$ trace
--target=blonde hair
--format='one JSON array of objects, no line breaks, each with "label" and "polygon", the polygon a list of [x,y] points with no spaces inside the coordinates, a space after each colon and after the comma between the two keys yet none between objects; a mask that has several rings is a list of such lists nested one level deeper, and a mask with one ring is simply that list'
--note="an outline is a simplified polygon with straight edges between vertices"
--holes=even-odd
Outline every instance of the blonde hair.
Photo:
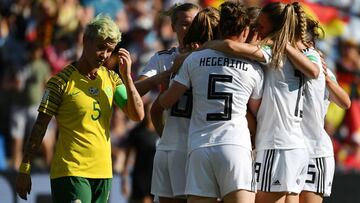
[{"label": "blonde hair", "polygon": [[320,38],[323,38],[325,35],[325,33],[323,29],[320,25],[319,22],[309,17],[306,18],[307,26],[307,34],[308,44],[311,45],[315,46],[315,41]]},{"label": "blonde hair", "polygon": [[219,34],[219,28],[220,14],[218,10],[216,8],[212,7],[207,7],[200,11],[195,17],[192,22],[192,23],[184,37],[184,46],[191,45],[191,43],[196,43],[203,44],[204,42],[212,40],[217,38]]},{"label": "blonde hair", "polygon": [[[299,8],[294,7],[302,7],[294,3],[292,4],[286,4],[278,2],[268,4],[262,8],[261,12],[267,14],[268,17],[271,23],[272,21],[273,30],[269,34],[266,39],[261,42],[264,44],[268,38],[272,41],[272,58],[271,63],[273,67],[277,68],[281,68],[282,64],[282,60],[285,54],[287,42],[296,47],[296,36],[297,38],[296,28],[299,22],[300,22],[298,13],[297,12]],[[305,22],[305,27],[306,29],[306,20]]]},{"label": "blonde hair", "polygon": [[109,39],[113,42],[117,44],[121,41],[121,33],[119,29],[119,26],[112,20],[110,16],[102,14],[99,14],[86,26],[84,34],[84,39],[93,39],[100,38],[104,40]]},{"label": "blonde hair", "polygon": [[308,35],[307,17],[304,11],[299,2],[294,2],[292,4],[298,17],[298,24],[296,32],[296,37],[301,40],[304,45],[308,47],[309,47],[312,45],[308,42],[310,42]]}]

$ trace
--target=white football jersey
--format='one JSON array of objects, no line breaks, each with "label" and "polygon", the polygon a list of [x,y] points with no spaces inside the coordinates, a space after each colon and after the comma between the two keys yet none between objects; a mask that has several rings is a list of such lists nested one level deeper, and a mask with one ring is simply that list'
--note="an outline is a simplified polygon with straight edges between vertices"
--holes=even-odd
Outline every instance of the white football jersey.
[{"label": "white football jersey", "polygon": [[[177,103],[170,109],[165,112],[166,116],[162,136],[158,143],[157,148],[159,150],[172,150],[187,151],[187,139],[190,119],[192,102],[191,93],[188,92],[183,95],[178,103]],[[145,67],[141,73],[141,75],[149,77],[156,75],[171,68],[174,60],[179,54],[178,48],[175,47],[168,50],[160,51],[155,54],[150,60]]]},{"label": "white football jersey", "polygon": [[257,129],[255,145],[256,150],[277,149],[287,149],[306,148],[304,141],[304,137],[300,127],[303,115],[303,99],[304,75],[299,71],[295,70],[288,58],[284,57],[283,62],[283,67],[277,69],[270,67],[271,51],[270,47],[262,47],[262,51],[266,59],[266,66],[264,70],[265,79],[262,100],[257,116]]},{"label": "white football jersey", "polygon": [[179,51],[178,48],[174,47],[170,49],[157,52],[156,54],[152,56],[145,66],[140,72],[139,76],[144,76],[151,77],[169,69],[172,67],[174,59],[179,55]]},{"label": "white football jersey", "polygon": [[[322,65],[321,58],[318,52],[315,49],[310,48],[303,50],[303,53],[313,62],[319,67],[320,71],[319,77],[316,79],[307,79],[305,88],[304,109],[304,118],[302,121],[301,126],[304,134],[307,147],[309,152],[310,158],[314,158],[330,156],[334,156],[333,150],[333,146],[330,138],[326,132],[324,128],[324,121],[327,111],[329,104],[329,93],[327,89],[326,90],[325,76],[322,70]],[[334,79],[334,77],[330,70],[327,71],[330,73]]]},{"label": "white football jersey", "polygon": [[246,117],[247,105],[249,98],[256,99],[261,99],[263,84],[263,72],[259,64],[243,58],[233,58],[211,49],[205,49],[205,50],[194,52],[187,57],[174,80],[192,89],[193,99],[193,105],[192,114],[190,122],[188,148],[189,153],[196,148],[226,144],[239,145],[251,150],[250,135]]}]

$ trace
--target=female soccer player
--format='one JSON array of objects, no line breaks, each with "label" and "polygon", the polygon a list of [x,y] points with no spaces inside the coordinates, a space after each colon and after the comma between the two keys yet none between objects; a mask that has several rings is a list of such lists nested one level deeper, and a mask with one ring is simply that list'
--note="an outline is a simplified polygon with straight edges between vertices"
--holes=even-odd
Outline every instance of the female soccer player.
[{"label": "female soccer player", "polygon": [[[178,201],[185,202],[185,170],[187,154],[187,140],[189,124],[189,120],[192,109],[192,97],[191,92],[186,92],[179,103],[175,105],[167,112],[167,116],[165,120],[164,128],[162,132],[162,136],[159,142],[154,160],[154,164],[152,186],[152,194],[159,196],[160,202]],[[201,43],[208,40],[214,39],[217,35],[217,27],[220,17],[217,9],[209,7],[202,10],[196,15],[183,40],[183,44],[186,49],[193,47],[191,46],[198,47],[197,43]],[[157,122],[161,122],[160,118]],[[156,106],[156,100],[154,104]]]},{"label": "female soccer player", "polygon": [[300,203],[321,203],[324,196],[330,196],[335,166],[333,147],[331,140],[329,136],[324,129],[324,120],[330,101],[334,102],[339,106],[346,109],[350,107],[351,102],[347,93],[336,83],[336,79],[330,70],[327,70],[325,65],[324,71],[322,71],[323,67],[322,60],[318,51],[314,48],[315,44],[315,39],[319,37],[319,32],[320,28],[317,22],[307,17],[307,32],[302,34],[301,40],[309,44],[311,47],[303,49],[303,53],[312,61],[316,64],[321,71],[318,79],[306,80],[305,96],[304,103],[304,119],[301,124],[309,154],[310,157],[307,169],[307,178],[303,190],[300,195]]}]

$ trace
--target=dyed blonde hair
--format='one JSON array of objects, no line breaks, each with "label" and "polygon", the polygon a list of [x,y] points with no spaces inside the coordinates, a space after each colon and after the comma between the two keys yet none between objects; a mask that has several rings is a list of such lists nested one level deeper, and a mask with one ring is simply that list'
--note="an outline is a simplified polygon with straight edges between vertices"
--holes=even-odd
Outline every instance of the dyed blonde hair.
[{"label": "dyed blonde hair", "polygon": [[281,68],[282,60],[285,54],[287,42],[291,44],[291,45],[296,47],[296,40],[299,39],[303,40],[304,44],[308,46],[307,34],[307,30],[306,17],[301,6],[297,1],[291,4],[285,4],[280,2],[268,3],[260,12],[267,14],[269,19],[272,23],[273,29],[262,43],[265,43],[267,39],[272,40],[272,59],[271,63],[273,67],[277,68]]},{"label": "dyed blonde hair", "polygon": [[203,44],[204,42],[212,40],[218,38],[219,32],[219,28],[220,14],[218,10],[216,8],[212,7],[207,7],[200,11],[194,18],[187,32],[184,37],[184,46],[190,46],[192,42],[193,43]]},{"label": "dyed blonde hair", "polygon": [[121,41],[121,33],[119,29],[119,26],[112,20],[110,16],[101,14],[99,14],[86,26],[84,34],[84,39],[88,39],[92,40],[93,39],[100,38],[104,40],[110,39],[113,42],[117,44]]}]

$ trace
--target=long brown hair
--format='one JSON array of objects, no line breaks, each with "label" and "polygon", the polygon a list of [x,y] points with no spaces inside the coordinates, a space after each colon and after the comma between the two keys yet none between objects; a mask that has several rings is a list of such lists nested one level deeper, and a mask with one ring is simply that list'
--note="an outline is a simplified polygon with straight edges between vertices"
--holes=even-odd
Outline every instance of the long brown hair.
[{"label": "long brown hair", "polygon": [[289,43],[296,47],[297,27],[301,21],[305,27],[306,32],[306,19],[305,23],[300,19],[299,14],[301,6],[296,2],[292,4],[286,4],[279,2],[274,2],[268,4],[262,8],[261,12],[267,14],[269,19],[272,23],[273,29],[263,41],[263,45],[269,38],[272,42],[272,59],[271,63],[273,67],[277,68],[281,68],[282,64],[282,60],[285,54],[286,48],[287,43]]}]

